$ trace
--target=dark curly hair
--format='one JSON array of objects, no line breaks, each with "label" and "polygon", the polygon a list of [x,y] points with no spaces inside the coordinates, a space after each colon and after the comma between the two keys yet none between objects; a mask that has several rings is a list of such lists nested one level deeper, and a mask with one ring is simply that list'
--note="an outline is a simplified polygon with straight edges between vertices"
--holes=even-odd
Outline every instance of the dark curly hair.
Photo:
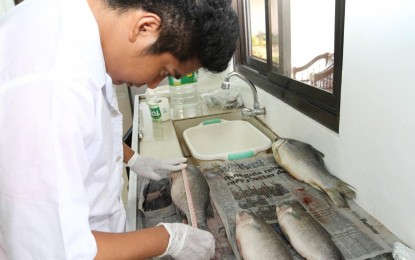
[{"label": "dark curly hair", "polygon": [[201,63],[202,67],[212,72],[221,72],[226,69],[236,47],[236,42],[239,36],[239,29],[238,18],[234,10],[232,9],[230,0],[105,0],[111,8],[124,12],[132,8],[140,9],[157,14],[161,19],[161,29],[158,39],[153,45],[148,48],[148,53],[153,54],[170,53],[182,62],[196,57]]}]

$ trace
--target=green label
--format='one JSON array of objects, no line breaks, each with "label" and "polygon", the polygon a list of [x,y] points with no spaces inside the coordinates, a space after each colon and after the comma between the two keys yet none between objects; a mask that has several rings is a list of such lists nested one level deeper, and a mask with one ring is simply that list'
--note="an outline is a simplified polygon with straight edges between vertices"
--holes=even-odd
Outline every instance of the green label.
[{"label": "green label", "polygon": [[168,77],[169,85],[172,86],[176,86],[186,84],[193,83],[197,82],[197,74],[196,72],[192,72],[183,77],[179,79],[175,79],[174,77],[170,76]]},{"label": "green label", "polygon": [[152,119],[157,120],[161,119],[161,114],[160,107],[157,105],[153,105],[155,106],[150,106],[150,110]]}]

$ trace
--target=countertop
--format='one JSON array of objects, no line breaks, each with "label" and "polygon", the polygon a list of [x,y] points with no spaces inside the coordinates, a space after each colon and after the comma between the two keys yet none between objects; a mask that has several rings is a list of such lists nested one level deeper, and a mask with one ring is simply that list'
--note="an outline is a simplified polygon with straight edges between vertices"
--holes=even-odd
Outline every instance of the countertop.
[{"label": "countertop", "polygon": [[[150,111],[144,95],[135,95],[132,136],[132,149],[145,156],[156,158],[167,161],[178,157],[189,157],[188,151],[182,147],[178,137],[181,133],[182,129],[177,128],[177,134],[174,124],[183,118],[172,118],[172,120],[161,122],[153,122],[151,118]],[[140,185],[136,174],[132,173],[129,177],[129,184],[127,208],[127,231],[132,231],[137,229],[137,190]],[[353,209],[359,213],[362,219],[368,219],[373,225],[380,232],[379,236],[391,246],[395,242],[400,240],[379,222],[372,217],[363,210],[357,204],[353,203]],[[230,112],[209,108],[203,105],[201,116],[197,120]],[[269,129],[270,132],[265,132],[262,130],[271,140],[275,140],[276,134]],[[250,122],[260,128],[261,120],[254,120]],[[240,110],[231,111],[231,112],[240,113]]]}]

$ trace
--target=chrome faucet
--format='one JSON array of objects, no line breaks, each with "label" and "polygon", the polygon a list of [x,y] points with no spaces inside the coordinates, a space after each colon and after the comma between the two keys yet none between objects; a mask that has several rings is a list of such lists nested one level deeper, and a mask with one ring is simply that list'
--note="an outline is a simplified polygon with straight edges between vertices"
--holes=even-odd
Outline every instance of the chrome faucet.
[{"label": "chrome faucet", "polygon": [[241,79],[249,85],[253,94],[254,101],[253,105],[253,109],[245,108],[242,111],[242,115],[244,119],[254,116],[259,115],[263,115],[266,113],[265,108],[260,108],[260,104],[259,106],[257,91],[253,83],[241,74],[237,72],[230,72],[225,78],[221,86],[222,89],[228,89],[230,88],[230,84],[229,79],[233,76],[235,76]]}]

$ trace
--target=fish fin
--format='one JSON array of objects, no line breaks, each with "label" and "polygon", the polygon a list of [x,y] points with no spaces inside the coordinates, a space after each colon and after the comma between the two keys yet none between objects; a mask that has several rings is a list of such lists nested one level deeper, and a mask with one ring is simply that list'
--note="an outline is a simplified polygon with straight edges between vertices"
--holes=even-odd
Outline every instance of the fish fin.
[{"label": "fish fin", "polygon": [[310,144],[306,144],[308,145],[310,150],[311,150],[317,155],[320,160],[322,160],[324,157],[325,156],[324,153],[321,152],[311,145]]},{"label": "fish fin", "polygon": [[303,182],[307,184],[308,184],[314,188],[322,192],[325,192],[324,189],[323,189],[317,184],[311,181],[312,182],[306,183],[308,182]]},{"label": "fish fin", "polygon": [[340,180],[339,179],[339,184],[337,185],[336,190],[342,194],[342,195],[348,199],[355,199],[356,197],[356,192],[353,190],[356,189],[352,186]]},{"label": "fish fin", "polygon": [[335,179],[335,183],[336,183],[334,188],[327,189],[327,188],[323,189],[322,191],[326,193],[334,203],[336,206],[341,207],[348,207],[348,205],[346,199],[355,199],[356,197],[356,193],[354,190],[355,188],[333,175],[330,175]]},{"label": "fish fin", "polygon": [[348,207],[347,201],[343,198],[342,194],[336,189],[325,189],[327,195],[328,195],[335,205],[341,208]]},{"label": "fish fin", "polygon": [[317,161],[321,164],[325,165],[324,158],[323,160],[324,154],[322,157],[318,152],[314,151],[313,151],[311,155],[312,156],[314,157],[316,161]]},{"label": "fish fin", "polygon": [[311,146],[316,154],[318,154],[321,159],[324,158],[325,154],[324,156],[324,153],[321,152],[312,146]]},{"label": "fish fin", "polygon": [[336,205],[339,207],[348,207],[348,205],[346,199],[355,199],[357,193],[353,190],[354,188],[346,183],[338,179],[338,183],[334,189],[327,189],[326,192],[331,199],[334,203]]}]

